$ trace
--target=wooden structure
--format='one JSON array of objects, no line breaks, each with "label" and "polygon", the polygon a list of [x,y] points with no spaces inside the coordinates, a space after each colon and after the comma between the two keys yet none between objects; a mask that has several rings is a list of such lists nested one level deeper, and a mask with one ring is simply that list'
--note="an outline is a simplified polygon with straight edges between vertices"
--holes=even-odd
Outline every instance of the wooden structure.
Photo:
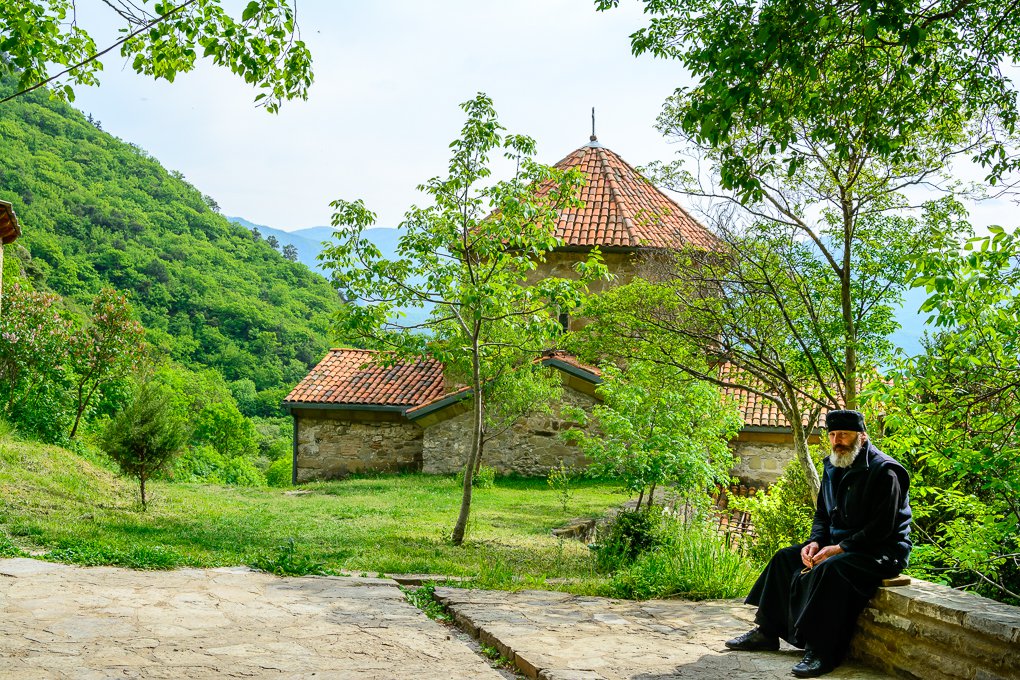
[{"label": "wooden structure", "polygon": [[3,266],[4,255],[2,246],[12,242],[18,238],[21,234],[20,226],[14,211],[12,204],[6,201],[0,200],[0,310],[2,310]]}]

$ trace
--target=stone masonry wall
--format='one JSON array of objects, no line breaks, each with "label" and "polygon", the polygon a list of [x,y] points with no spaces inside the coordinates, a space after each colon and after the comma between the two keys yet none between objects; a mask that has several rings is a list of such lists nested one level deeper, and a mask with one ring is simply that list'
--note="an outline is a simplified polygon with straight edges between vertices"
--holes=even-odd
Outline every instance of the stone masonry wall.
[{"label": "stone masonry wall", "polygon": [[[589,255],[584,252],[554,251],[546,254],[546,261],[539,264],[537,268],[528,274],[526,283],[531,284],[546,277],[559,277],[571,279],[578,279],[578,274],[573,268],[577,263],[585,261]],[[600,293],[607,289],[624,285],[633,279],[639,268],[639,258],[632,253],[608,252],[603,252],[603,260],[610,273],[614,274],[616,278],[610,282],[601,280],[592,282],[589,286],[590,293]]]},{"label": "stone masonry wall", "polygon": [[851,656],[897,677],[924,680],[1020,680],[1020,607],[1011,606],[947,587],[914,579],[911,585],[880,588],[858,620],[858,627],[851,644]]},{"label": "stone masonry wall", "polygon": [[332,411],[306,411],[296,417],[297,437],[297,482],[341,478],[351,473],[368,472],[393,472],[403,470],[420,470],[422,458],[422,430],[416,425],[400,418],[386,418],[387,414],[379,414],[375,417]]},{"label": "stone masonry wall", "polygon": [[732,468],[732,474],[749,486],[766,487],[776,482],[782,475],[784,468],[795,456],[792,443],[787,444],[751,441],[743,441],[738,439],[733,441],[731,445],[735,453],[739,458],[738,463]]},{"label": "stone masonry wall", "polygon": [[[553,415],[534,414],[519,420],[506,432],[486,444],[482,464],[493,467],[501,474],[516,474],[524,476],[544,476],[561,462],[570,467],[585,467],[589,462],[577,446],[568,445],[560,439],[560,433],[573,425],[560,416],[561,403],[590,410],[595,402],[595,398],[565,387],[562,402],[553,405]],[[472,412],[468,411],[447,420],[430,425],[425,431],[422,453],[422,469],[424,473],[451,474],[460,471],[466,461],[470,438]]]}]

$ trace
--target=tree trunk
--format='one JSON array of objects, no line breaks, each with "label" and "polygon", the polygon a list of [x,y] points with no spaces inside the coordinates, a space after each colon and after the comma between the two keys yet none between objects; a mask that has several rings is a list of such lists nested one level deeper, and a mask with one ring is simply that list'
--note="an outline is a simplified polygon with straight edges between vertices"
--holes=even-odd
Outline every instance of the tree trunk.
[{"label": "tree trunk", "polygon": [[656,483],[653,482],[650,489],[648,499],[646,506],[647,511],[649,512],[652,510],[654,502],[654,496],[656,488]]},{"label": "tree trunk", "polygon": [[482,389],[478,353],[476,344],[473,360],[472,372],[473,394],[473,414],[472,441],[469,455],[464,468],[464,479],[462,493],[462,501],[458,518],[452,534],[452,543],[458,546],[463,543],[470,511],[472,495],[472,486],[476,464],[480,458],[482,445],[483,406]]},{"label": "tree trunk", "polygon": [[146,477],[144,474],[139,476],[140,484],[140,493],[142,508],[143,512],[147,510],[147,503],[145,487],[146,483]]},{"label": "tree trunk", "polygon": [[74,439],[83,413],[85,409],[86,405],[82,400],[82,396],[79,396],[79,403],[77,409],[75,420],[71,431],[69,435],[69,439]]},{"label": "tree trunk", "polygon": [[800,411],[796,406],[788,416],[792,427],[795,452],[805,477],[811,496],[812,503],[816,504],[820,486],[820,478],[809,451],[807,439],[809,433],[804,427]]},{"label": "tree trunk", "polygon": [[845,401],[844,409],[858,410],[857,393],[858,386],[856,349],[857,333],[853,312],[851,286],[851,269],[852,239],[854,220],[848,200],[843,199],[844,243],[842,269],[840,273],[841,293],[841,308],[845,334],[845,383],[844,387]]}]

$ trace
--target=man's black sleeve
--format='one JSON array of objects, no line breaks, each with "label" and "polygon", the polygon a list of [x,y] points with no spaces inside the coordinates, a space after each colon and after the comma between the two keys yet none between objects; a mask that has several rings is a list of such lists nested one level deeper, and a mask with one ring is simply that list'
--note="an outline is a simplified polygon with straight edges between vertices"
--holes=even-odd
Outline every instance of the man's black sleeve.
[{"label": "man's black sleeve", "polygon": [[863,526],[841,542],[840,547],[845,551],[866,550],[884,545],[896,530],[896,520],[902,497],[901,483],[897,474],[892,468],[886,468],[870,479],[866,499],[870,514]]},{"label": "man's black sleeve", "polygon": [[816,508],[814,516],[812,530],[808,542],[817,542],[820,546],[825,547],[831,543],[830,530],[830,516],[825,504],[824,496],[823,492],[827,483],[827,471],[824,471],[822,477],[819,491],[816,502]]}]

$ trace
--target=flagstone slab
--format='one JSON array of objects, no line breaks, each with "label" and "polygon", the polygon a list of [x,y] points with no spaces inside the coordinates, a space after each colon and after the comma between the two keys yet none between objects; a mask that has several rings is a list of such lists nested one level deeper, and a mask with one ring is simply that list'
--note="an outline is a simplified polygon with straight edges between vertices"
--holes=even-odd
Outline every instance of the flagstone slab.
[{"label": "flagstone slab", "polygon": [[[436,588],[436,598],[447,607],[462,628],[497,649],[528,677],[538,680],[762,680],[791,678],[790,669],[804,653],[784,643],[778,652],[749,653],[726,650],[723,642],[753,627],[754,609],[736,600],[695,602],[680,600],[624,601],[540,591],[507,592]],[[847,663],[825,677],[843,680],[879,680],[891,677],[873,669]]]},{"label": "flagstone slab", "polygon": [[397,678],[448,680],[502,680],[502,676],[442,625],[431,620],[407,602],[395,582],[387,579],[322,577],[282,578],[246,569],[183,570],[160,572],[109,568],[82,568],[27,559],[9,559],[0,563],[0,680],[36,678],[73,679],[106,678],[306,678],[348,680],[391,680]]}]

